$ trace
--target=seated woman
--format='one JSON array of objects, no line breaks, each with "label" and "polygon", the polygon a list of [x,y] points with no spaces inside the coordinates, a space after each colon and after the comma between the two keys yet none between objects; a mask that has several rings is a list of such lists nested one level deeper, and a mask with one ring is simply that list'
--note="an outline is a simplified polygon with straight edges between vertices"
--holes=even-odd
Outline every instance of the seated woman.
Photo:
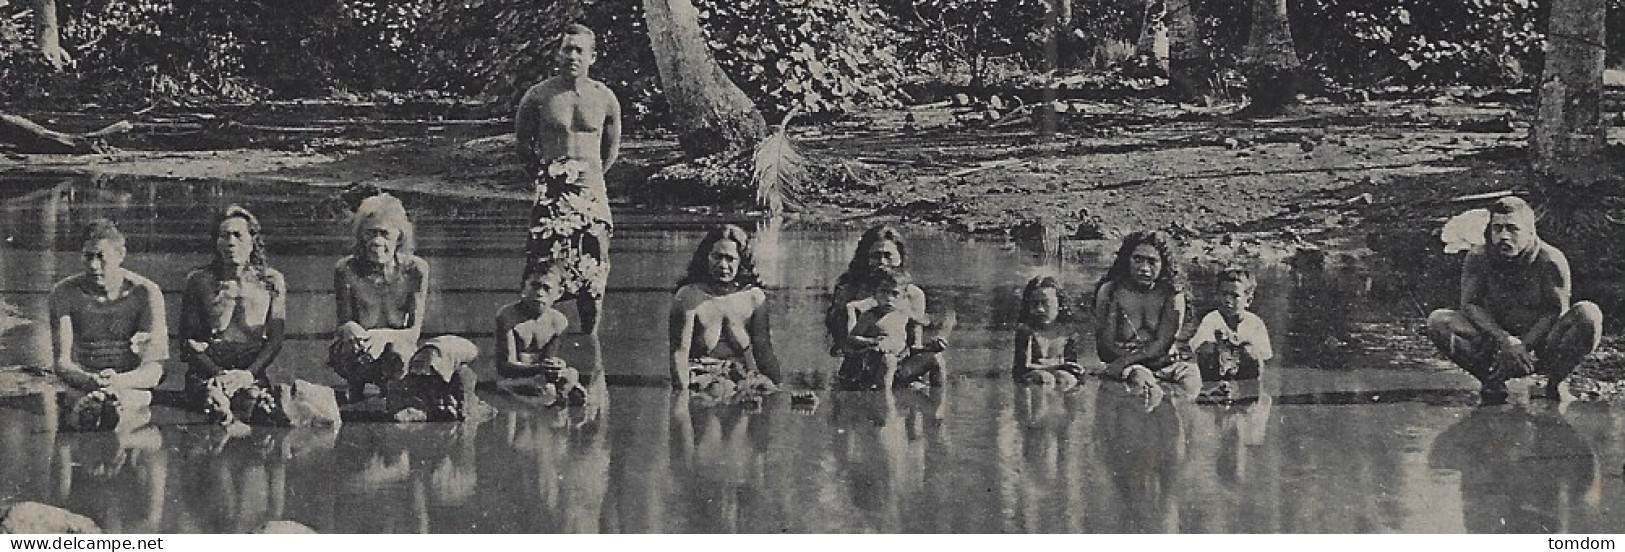
[{"label": "seated woman", "polygon": [[[856,250],[846,272],[839,276],[826,311],[825,324],[834,344],[831,350],[832,356],[844,356],[844,345],[848,342],[847,329],[848,305],[872,297],[876,272],[885,269],[904,270],[906,262],[906,250],[901,233],[887,225],[871,227],[861,236]],[[947,341],[941,337],[928,341],[924,340],[924,328],[929,322],[926,307],[926,295],[922,289],[911,283],[906,286],[906,293],[897,298],[897,308],[908,312],[910,319],[906,353],[898,363],[893,382],[900,385],[921,381],[940,385],[942,374],[941,352],[947,348]]]},{"label": "seated woman", "polygon": [[268,387],[268,369],[283,345],[286,319],[286,284],[281,273],[267,265],[259,220],[242,206],[232,205],[225,210],[214,227],[214,257],[210,264],[193,270],[187,277],[182,299],[180,336],[184,341],[182,356],[188,367],[185,380],[188,399],[218,421],[228,422],[235,419],[228,402],[249,387]]},{"label": "seated woman", "polygon": [[370,383],[381,387],[405,375],[407,358],[411,358],[421,333],[427,300],[429,264],[412,253],[415,248],[414,229],[401,202],[389,194],[380,194],[363,199],[354,213],[354,234],[353,253],[338,262],[333,270],[337,328],[334,342],[329,351],[328,365],[347,382],[351,401],[364,399],[365,385]]},{"label": "seated woman", "polygon": [[1179,259],[1169,238],[1160,232],[1136,232],[1126,237],[1106,275],[1097,284],[1094,300],[1097,355],[1105,364],[1105,376],[1121,379],[1148,392],[1157,392],[1156,380],[1175,382],[1193,397],[1200,391],[1201,377],[1194,364],[1182,360],[1175,350],[1176,336],[1182,325],[1186,308]]},{"label": "seated woman", "polygon": [[66,278],[54,286],[48,299],[55,373],[71,387],[68,426],[84,429],[112,427],[125,409],[145,407],[151,403],[151,391],[163,377],[162,362],[168,358],[168,338],[162,290],[154,282],[121,266],[127,252],[125,237],[112,222],[101,218],[88,224],[81,235],[81,252],[86,271]]},{"label": "seated woman", "polygon": [[[779,381],[780,375],[772,344],[767,298],[755,269],[748,235],[738,226],[726,225],[707,233],[693,256],[684,277],[679,280],[669,318],[671,356],[670,373],[673,385],[680,389],[715,386],[729,390],[741,382],[762,387],[761,391],[771,391],[772,382]],[[766,383],[754,375],[767,377]]]}]

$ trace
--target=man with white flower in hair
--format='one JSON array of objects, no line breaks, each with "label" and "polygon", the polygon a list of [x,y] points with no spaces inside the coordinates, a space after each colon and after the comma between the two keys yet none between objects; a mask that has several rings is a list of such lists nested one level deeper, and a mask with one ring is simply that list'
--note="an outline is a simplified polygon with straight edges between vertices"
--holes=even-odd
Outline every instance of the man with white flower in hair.
[{"label": "man with white flower in hair", "polygon": [[1507,196],[1490,205],[1483,243],[1468,249],[1462,268],[1459,310],[1442,309],[1431,312],[1427,324],[1429,336],[1448,358],[1481,381],[1483,404],[1503,403],[1507,397],[1506,380],[1538,374],[1548,377],[1545,397],[1562,401],[1561,383],[1600,342],[1603,316],[1598,306],[1585,300],[1571,305],[1570,265],[1562,252],[1537,237],[1535,213],[1523,199]]},{"label": "man with white flower in hair", "polygon": [[607,86],[589,77],[589,69],[596,58],[595,34],[585,26],[574,24],[564,29],[555,54],[562,73],[531,87],[520,101],[515,119],[519,158],[536,181],[536,195],[527,247],[527,264],[541,263],[561,268],[566,275],[563,298],[575,297],[583,331],[595,334],[609,271],[608,248],[612,227],[604,175],[619,154],[620,108],[617,97]]}]

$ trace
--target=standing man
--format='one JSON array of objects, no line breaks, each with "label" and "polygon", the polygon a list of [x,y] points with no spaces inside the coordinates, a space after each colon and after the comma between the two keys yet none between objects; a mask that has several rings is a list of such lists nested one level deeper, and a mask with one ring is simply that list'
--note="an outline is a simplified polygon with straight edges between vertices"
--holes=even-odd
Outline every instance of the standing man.
[{"label": "standing man", "polygon": [[1483,245],[1469,250],[1463,263],[1460,294],[1461,310],[1440,309],[1429,314],[1428,335],[1448,358],[1481,381],[1483,404],[1499,404],[1507,399],[1506,380],[1536,374],[1547,375],[1549,382],[1544,395],[1561,401],[1560,384],[1601,341],[1602,313],[1596,304],[1584,301],[1571,305],[1570,265],[1561,251],[1537,238],[1534,212],[1523,199],[1507,196],[1491,206]]},{"label": "standing man", "polygon": [[556,56],[563,72],[530,88],[520,101],[516,121],[518,153],[527,170],[536,177],[537,190],[527,248],[527,263],[562,267],[564,298],[574,297],[584,333],[595,333],[609,273],[608,246],[612,228],[604,174],[619,156],[621,110],[616,96],[607,86],[589,77],[589,69],[596,59],[595,34],[584,25],[572,24],[562,32]]}]

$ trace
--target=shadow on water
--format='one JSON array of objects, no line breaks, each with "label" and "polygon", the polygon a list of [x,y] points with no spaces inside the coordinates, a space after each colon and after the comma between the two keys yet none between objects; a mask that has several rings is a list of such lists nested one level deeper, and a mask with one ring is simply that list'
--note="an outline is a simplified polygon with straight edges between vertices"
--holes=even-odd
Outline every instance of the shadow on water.
[{"label": "shadow on water", "polygon": [[[1078,301],[1104,270],[1115,244],[1101,244],[1066,266],[1016,248],[929,232],[909,235],[909,270],[928,294],[932,318],[952,321],[949,381],[941,388],[887,392],[820,392],[817,405],[792,404],[781,394],[754,411],[693,401],[668,389],[663,319],[674,283],[709,219],[617,211],[616,264],[600,337],[566,336],[559,354],[590,378],[588,407],[550,408],[482,384],[478,392],[496,411],[489,420],[459,424],[348,423],[334,430],[257,428],[239,433],[202,422],[202,416],[161,405],[109,433],[59,433],[47,424],[55,409],[38,394],[0,398],[0,500],[37,500],[89,515],[107,530],[129,532],[241,532],[273,519],[296,520],[323,532],[1318,532],[1607,531],[1625,525],[1620,479],[1597,472],[1625,458],[1622,418],[1612,406],[1592,405],[1559,413],[1471,409],[1477,384],[1440,364],[1414,330],[1425,310],[1454,300],[1450,264],[1383,250],[1366,258],[1333,252],[1321,267],[1262,264],[1254,309],[1270,328],[1277,354],[1264,383],[1227,404],[1198,404],[1172,393],[1149,405],[1118,382],[1089,378],[1072,390],[1016,386],[1008,377],[1020,286],[1034,274],[1051,270]],[[209,214],[228,203],[244,202],[264,219],[271,262],[289,277],[289,338],[272,377],[337,383],[322,366],[332,322],[331,269],[346,247],[346,227],[327,190],[211,181],[162,181],[58,176],[31,180],[0,195],[0,294],[20,317],[42,320],[51,284],[79,268],[70,231],[93,216],[113,216],[132,234],[130,266],[174,293],[186,271],[205,262]],[[433,274],[426,334],[464,334],[488,351],[491,315],[515,297],[525,205],[508,202],[406,196]],[[852,254],[859,228],[751,225],[764,249],[757,260],[770,288],[775,347],[794,384],[825,381],[835,366],[821,322],[828,291]],[[46,327],[29,323],[0,336],[0,364],[41,364],[50,356]],[[1210,307],[1207,282],[1197,279],[1191,301],[1195,315]],[[474,367],[490,380],[489,358]]]}]

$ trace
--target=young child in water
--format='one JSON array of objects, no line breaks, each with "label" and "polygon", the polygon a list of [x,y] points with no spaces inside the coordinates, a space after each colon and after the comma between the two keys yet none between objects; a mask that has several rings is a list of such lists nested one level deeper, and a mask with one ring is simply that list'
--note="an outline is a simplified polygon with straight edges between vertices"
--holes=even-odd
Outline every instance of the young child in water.
[{"label": "young child in water", "polygon": [[1204,382],[1219,382],[1219,386],[1209,390],[1210,394],[1229,394],[1231,381],[1253,380],[1259,378],[1262,364],[1274,357],[1267,327],[1258,316],[1247,310],[1252,301],[1257,282],[1249,271],[1233,267],[1224,271],[1218,279],[1215,290],[1218,307],[1204,316],[1189,343],[1190,347],[1196,354],[1201,377]]},{"label": "young child in water", "polygon": [[505,386],[516,389],[513,384],[540,377],[542,383],[536,390],[547,404],[583,404],[586,395],[576,370],[567,366],[556,354],[556,341],[568,329],[568,321],[564,314],[552,307],[563,292],[559,275],[544,264],[537,263],[526,266],[519,300],[502,307],[495,317],[496,332],[494,336],[497,349],[497,371]]},{"label": "young child in water", "polygon": [[1037,276],[1028,281],[1022,295],[1022,310],[1018,318],[1013,373],[1018,380],[1041,385],[1056,384],[1063,388],[1075,385],[1084,374],[1078,360],[1078,338],[1071,325],[1069,306],[1066,295],[1056,279],[1051,276]]},{"label": "young child in water", "polygon": [[908,274],[900,269],[882,268],[872,277],[870,297],[850,302],[846,307],[847,335],[843,353],[843,361],[837,377],[843,388],[874,389],[891,387],[900,361],[909,351],[909,337],[913,308],[907,304],[906,294],[910,281]]}]

